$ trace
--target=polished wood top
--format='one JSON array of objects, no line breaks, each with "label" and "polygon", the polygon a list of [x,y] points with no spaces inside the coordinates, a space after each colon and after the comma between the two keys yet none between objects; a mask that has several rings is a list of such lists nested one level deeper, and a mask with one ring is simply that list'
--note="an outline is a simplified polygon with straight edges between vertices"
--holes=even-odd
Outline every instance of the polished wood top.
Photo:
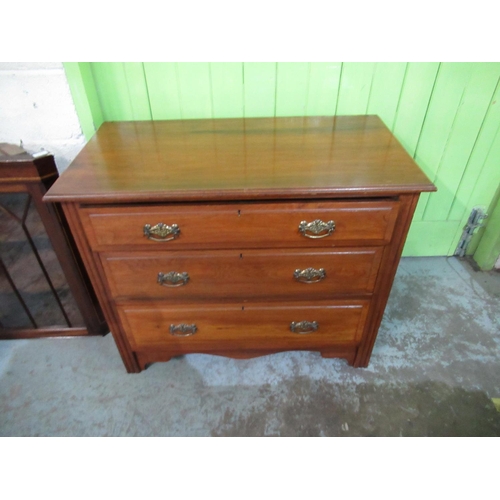
[{"label": "polished wood top", "polygon": [[222,200],[376,196],[436,190],[433,185],[378,117],[370,116],[300,117],[159,121],[105,122],[45,196],[45,200],[91,202],[138,201]]}]

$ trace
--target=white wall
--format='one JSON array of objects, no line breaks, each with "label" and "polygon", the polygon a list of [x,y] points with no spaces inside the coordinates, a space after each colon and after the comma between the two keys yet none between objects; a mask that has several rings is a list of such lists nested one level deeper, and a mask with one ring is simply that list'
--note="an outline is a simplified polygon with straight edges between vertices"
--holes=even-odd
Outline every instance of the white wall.
[{"label": "white wall", "polygon": [[85,142],[73,102],[62,63],[39,62],[35,63],[0,63],[0,141],[23,146],[30,153],[46,150],[53,154],[59,171],[63,171],[82,148]]}]

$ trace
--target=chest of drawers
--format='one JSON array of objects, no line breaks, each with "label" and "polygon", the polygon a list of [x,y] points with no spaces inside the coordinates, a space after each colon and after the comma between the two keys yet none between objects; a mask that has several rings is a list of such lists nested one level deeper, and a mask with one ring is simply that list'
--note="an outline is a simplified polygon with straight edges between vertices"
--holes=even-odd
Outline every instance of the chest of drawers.
[{"label": "chest of drawers", "polygon": [[46,195],[45,200],[61,202],[128,372],[138,372],[152,362],[165,361],[178,354],[203,353],[245,358],[288,350],[313,350],[325,357],[341,357],[356,367],[368,364],[419,193],[435,189],[377,116],[257,119],[240,119],[105,123]]}]

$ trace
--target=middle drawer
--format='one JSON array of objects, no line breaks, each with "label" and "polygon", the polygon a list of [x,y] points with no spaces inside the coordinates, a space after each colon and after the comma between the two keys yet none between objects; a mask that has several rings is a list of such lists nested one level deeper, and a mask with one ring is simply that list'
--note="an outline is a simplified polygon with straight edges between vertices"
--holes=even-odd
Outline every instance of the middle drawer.
[{"label": "middle drawer", "polygon": [[281,299],[292,298],[301,299],[324,298],[329,295],[347,293],[371,293],[374,287],[383,251],[382,247],[307,250],[292,249],[276,251],[270,250],[215,251],[207,252],[200,251],[157,253],[101,253],[101,260],[108,280],[110,291],[115,299],[138,299],[199,300],[224,299],[253,300],[270,296]]}]

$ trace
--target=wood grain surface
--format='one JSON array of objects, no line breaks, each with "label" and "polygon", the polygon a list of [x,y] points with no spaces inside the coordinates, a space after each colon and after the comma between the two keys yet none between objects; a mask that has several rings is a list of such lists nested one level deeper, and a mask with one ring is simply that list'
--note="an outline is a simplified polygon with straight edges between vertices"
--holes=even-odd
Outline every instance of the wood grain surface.
[{"label": "wood grain surface", "polygon": [[[369,306],[369,301],[352,300],[348,301],[307,303],[246,304],[210,305],[179,305],[169,307],[159,303],[144,305],[118,305],[118,311],[126,329],[129,340],[134,348],[149,347],[159,347],[177,352],[176,347],[187,348],[191,353],[207,347],[236,350],[244,345],[247,347],[285,350],[289,347],[318,350],[322,347],[333,347],[343,344],[354,344],[360,340]],[[169,330],[170,326],[180,324],[196,325],[197,331],[192,336],[181,337],[172,335]],[[318,329],[310,333],[293,333],[290,328],[291,322],[317,321]]]},{"label": "wood grain surface", "polygon": [[[85,230],[93,248],[98,249],[121,246],[126,247],[136,246],[157,250],[173,250],[185,248],[241,248],[242,243],[247,247],[301,247],[312,248],[341,245],[355,245],[385,244],[390,241],[399,208],[399,202],[391,200],[355,201],[328,201],[308,202],[209,204],[146,206],[95,207],[82,209]],[[331,234],[321,238],[309,238],[298,231],[301,221],[312,222],[317,219],[335,224],[335,229]],[[153,226],[159,223],[170,225],[177,224],[180,232],[177,238],[163,241],[155,241],[144,236],[144,228],[146,224]]]},{"label": "wood grain surface", "polygon": [[105,122],[46,196],[46,200],[57,201],[67,200],[91,202],[114,201],[152,201],[308,198],[322,196],[375,196],[436,190],[432,184],[378,117],[372,116],[300,117],[126,122]]},{"label": "wood grain surface", "polygon": [[[100,254],[113,297],[117,299],[161,299],[169,302],[186,300],[191,301],[235,300],[276,299],[308,300],[332,298],[335,294],[367,294],[373,291],[382,254],[382,247],[348,248],[341,250],[289,250],[194,251]],[[319,281],[311,283],[303,283],[294,278],[295,269],[305,270],[309,268],[324,269],[325,277]],[[187,273],[188,279],[185,284],[177,286],[165,286],[158,283],[158,272],[165,274],[170,272]]]}]

